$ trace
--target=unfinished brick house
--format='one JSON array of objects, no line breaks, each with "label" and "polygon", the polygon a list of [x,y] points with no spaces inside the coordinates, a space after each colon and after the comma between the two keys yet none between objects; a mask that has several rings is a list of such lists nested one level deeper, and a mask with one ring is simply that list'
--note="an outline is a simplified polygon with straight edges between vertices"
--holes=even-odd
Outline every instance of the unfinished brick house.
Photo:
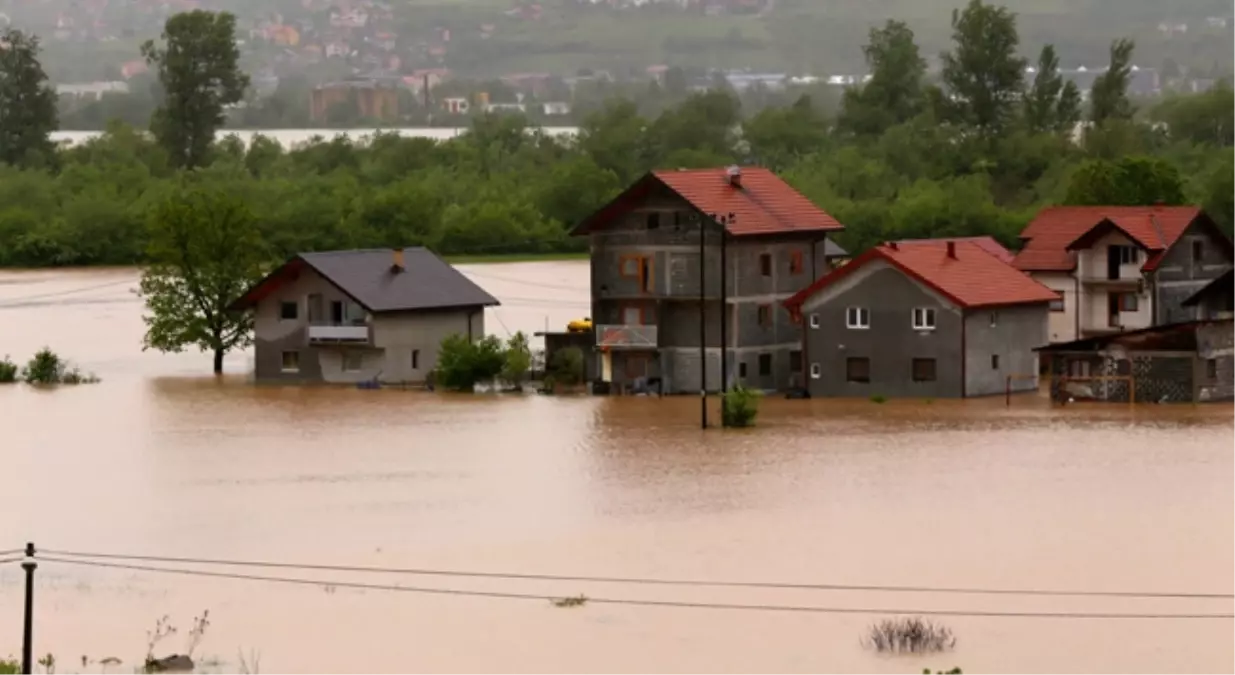
[{"label": "unfinished brick house", "polygon": [[785,390],[804,386],[800,327],[781,303],[831,269],[831,260],[845,253],[828,238],[843,226],[765,168],[732,168],[656,171],[642,177],[607,205],[578,225],[572,234],[591,239],[591,303],[597,352],[589,377],[618,392],[644,388],[669,394],[700,392],[705,373],[707,391],[721,390],[722,321],[725,328],[728,382],[764,390]]}]

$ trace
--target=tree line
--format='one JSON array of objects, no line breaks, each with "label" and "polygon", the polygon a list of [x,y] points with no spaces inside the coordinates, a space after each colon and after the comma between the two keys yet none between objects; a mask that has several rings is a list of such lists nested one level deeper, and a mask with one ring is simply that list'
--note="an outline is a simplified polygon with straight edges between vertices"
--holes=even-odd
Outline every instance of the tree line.
[{"label": "tree line", "polygon": [[866,84],[847,90],[834,116],[806,96],[747,115],[732,91],[717,87],[651,114],[631,100],[613,98],[585,117],[575,138],[550,137],[517,116],[477,116],[466,134],[443,142],[381,134],[362,142],[325,138],[291,150],[260,136],[247,147],[233,136],[216,140],[226,106],[242,99],[249,80],[238,67],[234,20],[228,13],[189,12],[169,18],[162,39],[142,47],[163,92],[147,133],[117,122],[93,140],[68,148],[56,148],[47,137],[56,127],[55,102],[39,65],[37,39],[9,29],[0,64],[0,266],[120,265],[157,262],[152,230],[165,202],[196,188],[237,200],[251,216],[256,244],[268,261],[309,250],[422,244],[444,254],[529,253],[583,250],[584,243],[568,238],[568,230],[648,169],[749,163],[770,167],[848,227],[839,242],[854,251],[889,238],[990,234],[1013,246],[1023,225],[1044,205],[1060,203],[1188,202],[1203,205],[1229,232],[1232,221],[1232,91],[1228,85],[1139,108],[1127,93],[1134,44],[1118,39],[1110,48],[1110,66],[1086,96],[1058,73],[1058,60],[1049,44],[1031,63],[1020,54],[1015,15],[1005,8],[975,0],[953,16],[953,44],[932,74],[907,25],[893,20],[871,30],[864,54],[872,75]]}]

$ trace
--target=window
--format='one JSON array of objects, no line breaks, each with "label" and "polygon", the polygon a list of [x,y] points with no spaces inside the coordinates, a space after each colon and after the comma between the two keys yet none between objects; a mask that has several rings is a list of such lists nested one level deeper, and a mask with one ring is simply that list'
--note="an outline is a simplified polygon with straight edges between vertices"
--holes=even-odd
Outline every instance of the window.
[{"label": "window", "polygon": [[683,213],[675,211],[673,214],[673,223],[676,230],[680,230],[682,223],[684,219]]},{"label": "window", "polygon": [[760,377],[766,377],[772,374],[772,354],[760,354],[758,358],[758,369]]},{"label": "window", "polygon": [[1138,312],[1138,296],[1134,293],[1125,293],[1120,295],[1119,304],[1119,312]]},{"label": "window", "polygon": [[936,314],[934,308],[914,308],[912,315],[913,329],[922,331],[934,330],[936,326]]},{"label": "window", "polygon": [[868,329],[870,325],[869,309],[858,307],[851,307],[846,309],[846,324],[849,329]]},{"label": "window", "polygon": [[764,253],[760,255],[760,262],[761,276],[768,277],[772,276],[772,254]]},{"label": "window", "polygon": [[356,350],[344,351],[342,369],[347,372],[355,372],[363,369],[363,353]]},{"label": "window", "polygon": [[992,312],[990,315],[990,327],[993,328],[997,327],[998,323],[998,313]]},{"label": "window", "polygon": [[1065,302],[1064,297],[1061,293],[1060,298],[1050,301],[1049,308],[1051,312],[1065,312]]},{"label": "window", "polygon": [[739,377],[744,379],[747,375],[747,364],[744,362],[739,362]]},{"label": "window", "polygon": [[998,354],[993,354],[991,357],[991,366],[993,370],[998,370],[1000,367],[1000,358]]},{"label": "window", "polygon": [[1201,240],[1194,240],[1191,242],[1192,264],[1195,266],[1200,266],[1204,260],[1204,242]]},{"label": "window", "polygon": [[932,382],[936,380],[936,359],[916,358],[912,360],[912,379],[916,382]]},{"label": "window", "polygon": [[811,329],[818,329],[820,326],[820,316],[816,313],[812,313],[809,318],[810,324]]},{"label": "window", "polygon": [[1121,265],[1135,264],[1139,262],[1139,249],[1134,246],[1117,246],[1118,251],[1119,261]]},{"label": "window", "polygon": [[646,219],[646,229],[651,230],[659,229],[660,223],[660,213],[656,212],[648,213]]},{"label": "window", "polygon": [[767,327],[772,325],[772,305],[764,304],[758,306],[758,324],[761,326]]},{"label": "window", "polygon": [[861,357],[851,357],[846,360],[847,381],[851,382],[866,383],[870,383],[870,362],[869,358]]},{"label": "window", "polygon": [[280,320],[296,320],[298,317],[298,303],[294,301],[282,301],[280,304]]},{"label": "window", "polygon": [[803,261],[803,253],[799,250],[794,250],[790,252],[789,260],[790,264],[790,273],[794,275],[801,274],[804,268]]},{"label": "window", "polygon": [[1206,359],[1206,379],[1213,381],[1218,379],[1218,361],[1215,359]]},{"label": "window", "polygon": [[635,279],[639,278],[641,266],[641,258],[638,256],[622,256],[619,261],[619,275],[624,278]]},{"label": "window", "polygon": [[802,359],[802,352],[799,350],[792,350],[789,354],[789,358],[790,372],[794,374],[801,373],[803,364]]},{"label": "window", "polygon": [[812,379],[821,379],[821,367],[819,363],[812,363],[810,369],[810,375]]},{"label": "window", "polygon": [[281,370],[285,372],[299,372],[299,351],[284,351],[282,353]]},{"label": "window", "polygon": [[411,357],[411,366],[413,370],[417,370],[420,368],[419,363],[419,358],[420,350],[416,349],[417,350],[412,350]]}]

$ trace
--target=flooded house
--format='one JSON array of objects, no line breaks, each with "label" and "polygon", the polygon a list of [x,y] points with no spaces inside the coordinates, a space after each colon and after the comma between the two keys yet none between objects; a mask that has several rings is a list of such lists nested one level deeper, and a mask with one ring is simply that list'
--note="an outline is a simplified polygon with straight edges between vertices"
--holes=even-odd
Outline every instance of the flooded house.
[{"label": "flooded house", "polygon": [[422,385],[435,367],[441,340],[455,333],[476,340],[484,335],[484,307],[497,306],[498,301],[428,249],[406,248],[301,253],[291,258],[238,298],[230,308],[254,313],[255,349],[255,378],[260,382],[274,381],[348,383],[371,381]]},{"label": "flooded house", "polygon": [[572,234],[590,238],[591,304],[596,352],[590,377],[612,392],[653,391],[670,394],[720,391],[724,372],[727,383],[765,390],[783,390],[804,386],[801,355],[801,326],[793,322],[782,302],[829,270],[833,259],[845,253],[828,238],[843,226],[767,169],[730,167],[713,169],[656,171],[646,174],[608,204],[576,226]]},{"label": "flooded house", "polygon": [[1235,397],[1235,336],[1231,318],[1192,321],[1050,345],[1041,349],[1042,359],[1047,360],[1052,379],[1052,398],[1058,401],[1085,400],[1130,403],[1186,403],[1230,400]]},{"label": "flooded house", "polygon": [[1188,321],[1194,317],[1194,311],[1183,302],[1232,266],[1232,243],[1205,212],[1192,206],[1117,207],[1111,206],[1068,206],[1043,209],[1021,234],[1023,245],[1013,265],[1061,294],[1051,307],[1049,341],[1060,343]]},{"label": "flooded house", "polygon": [[969,240],[919,240],[880,244],[813,283],[784,303],[805,329],[802,350],[808,373],[807,390],[812,397],[874,397],[963,398],[1037,390],[1039,372],[1036,348],[1046,343],[1049,307],[1059,295],[1010,265],[997,251],[988,250],[988,243]]}]

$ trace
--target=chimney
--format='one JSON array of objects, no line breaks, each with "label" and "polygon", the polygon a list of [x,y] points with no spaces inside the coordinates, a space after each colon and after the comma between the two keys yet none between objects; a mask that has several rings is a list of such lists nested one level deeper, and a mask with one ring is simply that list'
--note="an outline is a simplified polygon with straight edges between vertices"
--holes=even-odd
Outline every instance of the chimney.
[{"label": "chimney", "polygon": [[947,256],[950,258],[955,259],[957,258],[956,254],[955,241],[948,241],[946,245],[947,245]]},{"label": "chimney", "polygon": [[742,172],[740,167],[736,165],[731,165],[726,170],[729,183],[733,188],[742,188],[741,178],[742,180]]},{"label": "chimney", "polygon": [[884,244],[890,249],[893,250],[898,250],[898,246],[897,242],[893,241],[889,241]]},{"label": "chimney", "polygon": [[401,248],[393,249],[391,272],[397,274],[405,271],[404,256],[404,250]]}]

